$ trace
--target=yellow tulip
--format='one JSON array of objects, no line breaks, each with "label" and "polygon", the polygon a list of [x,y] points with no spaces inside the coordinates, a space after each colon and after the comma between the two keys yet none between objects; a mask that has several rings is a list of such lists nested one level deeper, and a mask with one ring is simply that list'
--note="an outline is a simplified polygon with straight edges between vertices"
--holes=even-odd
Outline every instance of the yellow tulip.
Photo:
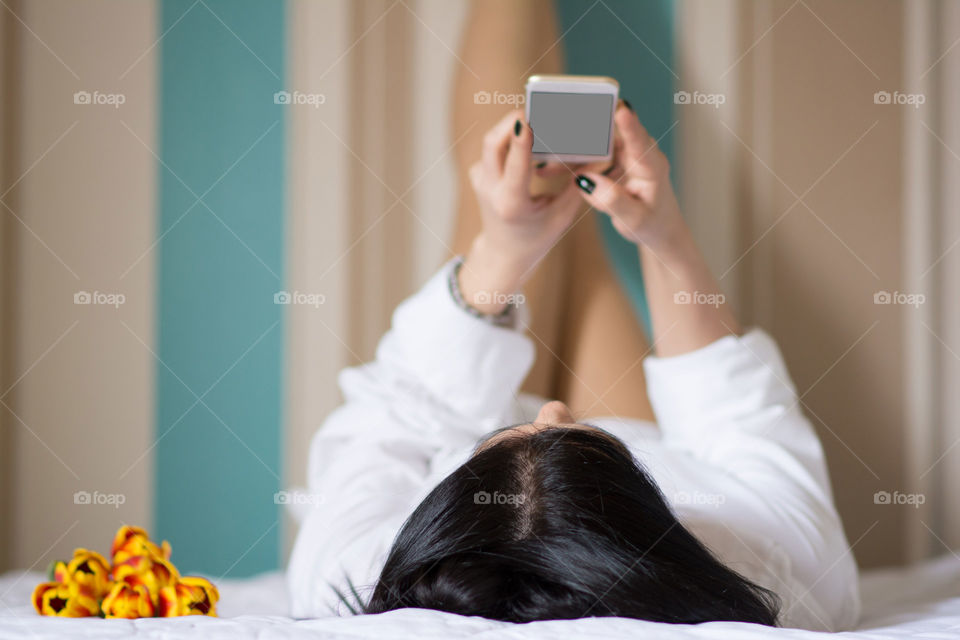
[{"label": "yellow tulip", "polygon": [[155,613],[155,608],[147,588],[141,584],[131,585],[125,582],[119,582],[114,584],[111,590],[102,602],[103,615],[107,618],[125,618],[130,619],[148,617],[153,617]]},{"label": "yellow tulip", "polygon": [[78,547],[69,562],[56,562],[53,573],[55,581],[38,584],[33,593],[32,603],[40,615],[71,617],[103,616],[109,618],[137,618],[158,616],[206,615],[215,616],[219,593],[216,587],[207,579],[191,576],[182,577],[170,561],[171,547],[166,541],[159,545],[151,541],[146,531],[139,527],[125,525],[118,530],[110,550],[112,565],[99,553]]},{"label": "yellow tulip", "polygon": [[168,586],[160,590],[159,605],[157,615],[161,617],[167,617],[189,615],[203,615],[216,616],[216,604],[219,599],[219,593],[216,587],[209,581],[201,577],[185,576],[180,579],[176,585]]},{"label": "yellow tulip", "polygon": [[67,563],[57,562],[54,569],[54,577],[57,582],[63,584],[76,583],[84,593],[98,601],[104,597],[111,587],[110,570],[109,565],[103,556],[96,552],[80,548],[76,548],[72,559]]},{"label": "yellow tulip", "polygon": [[37,612],[46,616],[73,617],[83,617],[98,616],[101,611],[97,599],[84,592],[79,584],[75,583],[44,582],[38,585],[33,592],[32,601]]}]

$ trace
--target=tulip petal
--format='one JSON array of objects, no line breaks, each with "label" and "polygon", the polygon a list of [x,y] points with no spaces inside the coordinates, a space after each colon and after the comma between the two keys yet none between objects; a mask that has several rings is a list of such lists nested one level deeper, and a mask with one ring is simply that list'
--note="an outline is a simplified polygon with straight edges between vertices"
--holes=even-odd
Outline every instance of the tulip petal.
[{"label": "tulip petal", "polygon": [[43,582],[36,586],[32,594],[32,602],[37,612],[43,615],[43,594],[50,589],[58,587],[58,582]]}]

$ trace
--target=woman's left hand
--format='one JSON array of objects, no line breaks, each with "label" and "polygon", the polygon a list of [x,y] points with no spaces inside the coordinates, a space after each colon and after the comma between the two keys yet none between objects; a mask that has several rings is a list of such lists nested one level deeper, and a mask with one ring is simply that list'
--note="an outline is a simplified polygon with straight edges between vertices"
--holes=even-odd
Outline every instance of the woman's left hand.
[{"label": "woman's left hand", "polygon": [[592,207],[609,215],[615,229],[630,242],[655,250],[659,254],[685,244],[688,234],[669,176],[670,168],[668,159],[631,109],[621,102],[615,113],[617,138],[612,171],[603,174],[585,167],[576,178],[583,193],[583,197]]}]

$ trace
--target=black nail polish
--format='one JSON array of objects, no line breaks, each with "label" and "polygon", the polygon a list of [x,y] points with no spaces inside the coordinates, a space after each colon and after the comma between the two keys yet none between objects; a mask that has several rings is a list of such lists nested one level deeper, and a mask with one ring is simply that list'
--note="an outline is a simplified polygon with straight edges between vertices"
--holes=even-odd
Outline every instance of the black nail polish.
[{"label": "black nail polish", "polygon": [[607,176],[608,176],[615,170],[616,166],[615,164],[611,164],[609,167],[602,172],[602,175]]},{"label": "black nail polish", "polygon": [[546,161],[542,161],[538,163],[534,166],[538,169],[541,169],[545,167],[547,164],[547,162]]},{"label": "black nail polish", "polygon": [[586,176],[584,175],[580,175],[576,176],[576,185],[588,194],[592,194],[596,186],[595,182]]},{"label": "black nail polish", "polygon": [[632,112],[633,110],[632,106],[628,100],[624,99],[622,99],[622,101],[625,107]]},{"label": "black nail polish", "polygon": [[515,136],[519,136],[522,128],[521,122],[518,118],[518,120],[516,120],[514,130]]}]

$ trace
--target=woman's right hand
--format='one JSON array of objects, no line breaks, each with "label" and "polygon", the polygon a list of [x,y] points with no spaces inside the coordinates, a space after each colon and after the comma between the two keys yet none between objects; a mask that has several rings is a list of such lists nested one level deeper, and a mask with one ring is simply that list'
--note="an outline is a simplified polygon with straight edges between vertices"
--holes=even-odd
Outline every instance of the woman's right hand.
[{"label": "woman's right hand", "polygon": [[485,135],[481,159],[470,168],[469,176],[478,200],[482,219],[482,231],[475,240],[460,272],[460,288],[467,302],[484,313],[497,313],[505,308],[509,295],[515,293],[571,225],[583,203],[573,181],[559,194],[531,196],[530,184],[533,173],[532,160],[533,133],[525,121],[521,109],[509,113]]}]

